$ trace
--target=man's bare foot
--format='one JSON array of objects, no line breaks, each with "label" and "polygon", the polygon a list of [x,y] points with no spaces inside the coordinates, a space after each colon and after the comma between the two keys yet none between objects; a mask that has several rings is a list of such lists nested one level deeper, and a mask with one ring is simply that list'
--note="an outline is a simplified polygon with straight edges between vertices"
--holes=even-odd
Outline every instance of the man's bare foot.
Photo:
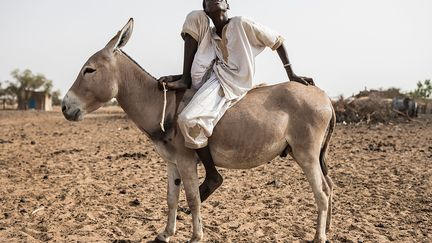
[{"label": "man's bare foot", "polygon": [[221,175],[220,174],[216,174],[211,176],[206,176],[206,177],[203,183],[199,186],[200,196],[201,202],[203,202],[219,187],[220,187],[223,182],[223,179]]}]

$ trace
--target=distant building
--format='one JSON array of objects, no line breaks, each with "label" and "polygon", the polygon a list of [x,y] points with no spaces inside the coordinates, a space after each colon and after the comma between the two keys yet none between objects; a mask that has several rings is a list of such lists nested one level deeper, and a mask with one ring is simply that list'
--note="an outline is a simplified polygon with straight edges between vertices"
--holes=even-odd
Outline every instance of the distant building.
[{"label": "distant building", "polygon": [[47,111],[52,111],[52,96],[47,92],[43,91],[37,92],[39,91],[28,91],[28,92],[25,97],[28,97],[26,105],[27,109],[31,109]]}]

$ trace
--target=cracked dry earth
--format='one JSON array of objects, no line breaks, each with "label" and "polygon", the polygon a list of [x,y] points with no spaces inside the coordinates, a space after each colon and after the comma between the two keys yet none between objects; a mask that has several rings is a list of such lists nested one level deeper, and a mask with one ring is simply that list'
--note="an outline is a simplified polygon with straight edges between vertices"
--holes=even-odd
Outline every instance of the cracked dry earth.
[{"label": "cracked dry earth", "polygon": [[[150,242],[165,225],[167,207],[165,202],[166,188],[166,165],[155,152],[150,142],[118,108],[105,108],[77,123],[66,122],[60,112],[10,111],[0,111],[0,242]],[[329,170],[335,184],[333,225],[328,237],[333,242],[432,242],[432,117],[421,117],[415,121],[394,124],[356,125],[337,125],[328,156]],[[205,238],[204,242],[302,242],[313,238],[316,213],[315,205],[310,188],[300,169],[292,159],[275,158],[271,163],[249,170],[220,170],[225,179],[223,185],[202,207]],[[172,238],[172,242],[185,242],[190,235],[191,223],[183,191],[179,206],[177,234]],[[203,175],[202,166],[199,174]]]}]

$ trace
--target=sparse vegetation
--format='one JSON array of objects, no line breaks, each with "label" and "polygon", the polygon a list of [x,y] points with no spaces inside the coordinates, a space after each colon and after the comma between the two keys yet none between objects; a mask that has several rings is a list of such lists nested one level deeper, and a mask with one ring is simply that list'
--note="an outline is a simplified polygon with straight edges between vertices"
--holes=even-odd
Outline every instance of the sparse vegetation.
[{"label": "sparse vegetation", "polygon": [[417,88],[413,91],[409,92],[408,95],[413,98],[419,98],[426,99],[432,96],[432,83],[430,79],[428,79],[423,82],[419,81],[417,84]]},{"label": "sparse vegetation", "polygon": [[62,101],[60,98],[61,94],[60,90],[55,90],[57,91],[52,92],[52,105],[56,106],[60,106],[61,105],[61,101]]},{"label": "sparse vegetation", "polygon": [[406,95],[402,93],[400,89],[392,87],[387,89],[382,89],[382,88],[377,90],[371,89],[373,90],[367,90],[361,91],[353,97],[356,97],[354,98],[369,97],[378,97],[387,99],[391,99],[395,97],[405,97]]},{"label": "sparse vegetation", "polygon": [[340,96],[338,100],[333,102],[338,122],[356,123],[360,122],[373,123],[379,122],[382,123],[393,122],[400,119],[402,115],[403,120],[415,117],[420,113],[424,114],[428,113],[428,100],[425,98],[431,95],[432,89],[430,80],[427,80],[423,83],[419,81],[417,90],[408,93],[404,93],[398,88],[394,88],[373,90],[364,90],[353,96],[347,99],[342,96]]},{"label": "sparse vegetation", "polygon": [[2,82],[0,82],[0,97],[4,95],[5,93],[5,91],[2,87]]}]

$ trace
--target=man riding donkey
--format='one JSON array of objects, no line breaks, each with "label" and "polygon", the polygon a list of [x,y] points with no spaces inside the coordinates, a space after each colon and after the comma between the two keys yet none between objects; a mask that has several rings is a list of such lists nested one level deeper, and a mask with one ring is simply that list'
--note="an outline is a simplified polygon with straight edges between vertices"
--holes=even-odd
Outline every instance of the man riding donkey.
[{"label": "man riding donkey", "polygon": [[[186,18],[182,31],[182,36],[184,40],[184,54],[183,75],[164,76],[159,79],[160,84],[171,90],[178,90],[192,88],[197,91],[191,100],[179,115],[178,120],[179,127],[185,139],[185,146],[195,150],[198,156],[204,165],[206,172],[206,177],[199,189],[201,201],[205,200],[222,184],[223,179],[215,167],[208,144],[208,139],[217,123],[226,111],[243,97],[250,90],[254,87],[253,82],[255,70],[255,57],[267,47],[276,50],[282,62],[289,79],[307,85],[314,85],[313,80],[309,78],[296,76],[293,71],[281,36],[275,32],[244,17],[237,17],[229,18],[227,13],[229,6],[227,0],[203,0],[203,10],[192,11]],[[215,25],[210,27],[209,17]]]}]

